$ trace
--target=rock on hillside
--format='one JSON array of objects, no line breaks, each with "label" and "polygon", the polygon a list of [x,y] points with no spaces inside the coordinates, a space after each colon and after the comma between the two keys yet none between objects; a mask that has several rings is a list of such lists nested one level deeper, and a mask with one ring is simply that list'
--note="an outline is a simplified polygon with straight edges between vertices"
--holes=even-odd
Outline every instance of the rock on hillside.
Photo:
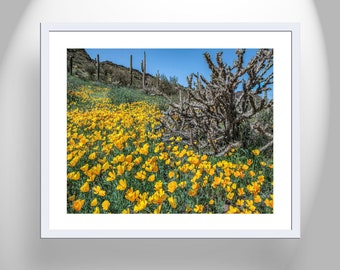
[{"label": "rock on hillside", "polygon": [[89,55],[86,53],[85,49],[67,49],[67,69],[68,73],[85,80],[89,80],[91,79],[91,75],[89,71],[90,67],[95,71],[96,69],[96,65],[95,61],[91,59]]},{"label": "rock on hillside", "polygon": [[[122,86],[130,86],[136,88],[142,88],[142,74],[139,70],[133,69],[132,74],[132,85],[130,85],[131,80],[129,68],[113,63],[109,61],[99,62],[99,81],[106,83]],[[67,69],[68,73],[87,81],[97,81],[97,63],[96,59],[92,59],[84,49],[67,49]],[[149,74],[146,74],[146,85],[151,86],[155,80],[153,76]]]}]

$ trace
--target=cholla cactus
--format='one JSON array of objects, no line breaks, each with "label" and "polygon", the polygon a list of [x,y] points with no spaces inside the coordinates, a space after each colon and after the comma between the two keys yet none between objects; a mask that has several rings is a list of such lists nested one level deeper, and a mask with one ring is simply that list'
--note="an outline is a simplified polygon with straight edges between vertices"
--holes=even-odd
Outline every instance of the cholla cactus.
[{"label": "cholla cactus", "polygon": [[[175,103],[169,99],[170,103],[170,108],[163,120],[163,124],[168,134],[180,136],[190,144],[207,153],[219,156],[225,154],[233,147],[241,147],[244,143],[242,133],[245,130],[241,127],[245,125],[249,128],[249,132],[260,134],[266,138],[266,143],[261,150],[271,146],[273,137],[270,131],[272,127],[264,126],[257,120],[257,115],[262,111],[272,108],[273,104],[273,100],[269,100],[261,95],[272,89],[273,75],[272,69],[273,63],[273,49],[260,49],[247,65],[244,65],[244,59],[245,49],[240,49],[235,51],[237,57],[232,66],[223,63],[222,56],[222,52],[218,53],[216,57],[217,66],[213,63],[209,54],[204,54],[205,59],[211,71],[211,77],[209,81],[201,75],[195,74],[190,75],[187,79],[189,87],[185,96],[180,93],[180,103]],[[193,88],[193,80],[196,79],[196,86]]]}]

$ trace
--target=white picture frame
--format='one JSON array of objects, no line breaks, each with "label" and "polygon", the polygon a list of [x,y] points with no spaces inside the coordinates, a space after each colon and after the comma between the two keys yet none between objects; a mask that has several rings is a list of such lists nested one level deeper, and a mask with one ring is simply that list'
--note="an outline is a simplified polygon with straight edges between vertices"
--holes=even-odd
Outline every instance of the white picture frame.
[{"label": "white picture frame", "polygon": [[[293,24],[171,24],[61,24],[41,23],[41,238],[300,238],[300,189],[299,72],[300,45],[299,40],[299,24]],[[273,214],[247,215],[222,215],[218,214],[208,215],[185,214],[177,215],[114,215],[68,214],[66,210],[66,105],[66,67],[67,63],[66,54],[68,48],[222,48],[274,48],[274,71],[275,85],[274,98],[275,102],[274,119],[275,126],[274,135],[274,184],[275,204]]]}]

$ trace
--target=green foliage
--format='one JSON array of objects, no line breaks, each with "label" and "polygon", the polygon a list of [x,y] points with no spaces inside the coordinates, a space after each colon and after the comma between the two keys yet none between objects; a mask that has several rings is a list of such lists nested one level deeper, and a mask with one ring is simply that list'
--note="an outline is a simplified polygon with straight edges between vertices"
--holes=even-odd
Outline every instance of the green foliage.
[{"label": "green foliage", "polygon": [[116,87],[112,88],[108,95],[108,96],[111,100],[113,104],[118,105],[122,103],[131,103],[141,101],[145,101],[149,103],[150,104],[154,104],[158,105],[159,108],[164,111],[168,108],[168,103],[165,98],[164,98],[160,96],[152,96],[148,95],[142,90],[138,89],[134,89],[123,87]]},{"label": "green foliage", "polygon": [[83,79],[71,75],[67,75],[67,88],[68,92],[70,90],[79,91],[81,87],[85,87],[92,86],[104,88],[108,87],[108,86],[105,82],[91,81],[87,81]]},{"label": "green foliage", "polygon": [[68,92],[70,90],[75,90],[79,88],[81,86],[85,84],[85,81],[76,77],[69,75],[67,75],[67,88]]},{"label": "green foliage", "polygon": [[173,76],[170,76],[169,80],[166,76],[167,75],[162,74],[159,78],[159,82],[158,89],[165,94],[169,96],[176,95],[178,94],[178,92],[176,88],[178,80],[177,77]]}]

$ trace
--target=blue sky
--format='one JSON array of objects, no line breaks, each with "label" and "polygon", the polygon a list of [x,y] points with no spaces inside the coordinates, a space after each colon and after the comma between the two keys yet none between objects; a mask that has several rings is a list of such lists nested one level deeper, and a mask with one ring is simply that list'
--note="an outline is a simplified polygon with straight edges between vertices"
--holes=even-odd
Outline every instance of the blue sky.
[{"label": "blue sky", "polygon": [[[167,78],[174,76],[178,78],[178,82],[184,86],[187,86],[187,82],[186,77],[192,73],[196,73],[198,72],[208,79],[210,76],[210,70],[208,67],[203,55],[206,52],[210,53],[212,59],[215,63],[216,53],[222,51],[224,55],[222,55],[224,63],[231,65],[236,58],[235,49],[175,49],[170,49],[85,49],[91,58],[95,59],[98,53],[100,56],[100,61],[110,61],[117,64],[129,67],[130,63],[130,55],[133,54],[133,68],[139,70],[141,69],[141,62],[143,59],[144,50],[146,53],[146,61],[147,65],[146,69],[147,73],[154,75],[158,72],[167,76]],[[256,53],[257,49],[247,49],[244,58],[246,64]]]}]

